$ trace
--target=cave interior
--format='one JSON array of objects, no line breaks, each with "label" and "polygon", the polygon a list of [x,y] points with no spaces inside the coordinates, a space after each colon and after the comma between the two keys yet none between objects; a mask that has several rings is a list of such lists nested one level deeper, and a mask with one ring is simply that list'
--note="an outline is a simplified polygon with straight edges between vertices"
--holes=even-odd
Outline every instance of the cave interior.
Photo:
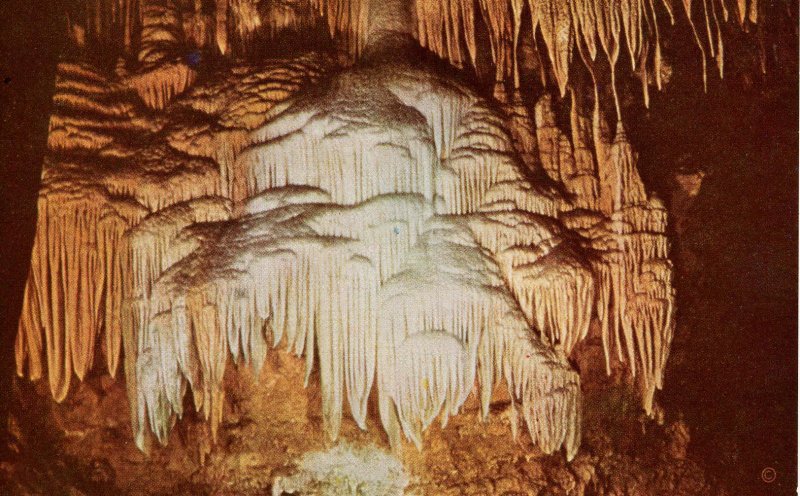
[{"label": "cave interior", "polygon": [[76,0],[15,2],[3,7],[2,75],[2,300],[0,358],[0,494],[420,494],[651,495],[794,494],[797,482],[797,253],[798,89],[797,2],[792,0]]}]

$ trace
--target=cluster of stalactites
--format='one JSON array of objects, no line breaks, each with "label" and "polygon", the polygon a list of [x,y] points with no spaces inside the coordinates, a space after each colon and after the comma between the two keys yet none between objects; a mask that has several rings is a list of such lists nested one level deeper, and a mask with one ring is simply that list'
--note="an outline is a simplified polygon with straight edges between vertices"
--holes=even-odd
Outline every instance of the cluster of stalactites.
[{"label": "cluster of stalactites", "polygon": [[196,72],[184,63],[178,61],[160,65],[154,69],[131,76],[125,82],[134,89],[145,104],[150,108],[159,110],[165,108],[173,98],[187,90],[194,82],[196,78]]},{"label": "cluster of stalactites", "polygon": [[[159,255],[168,250],[161,242],[151,241],[155,257],[169,261],[131,267],[131,236],[126,234],[134,226],[141,226],[138,245],[142,245],[142,232],[155,233],[153,210],[171,217],[186,210],[185,201],[228,193],[214,163],[201,161],[155,142],[132,157],[119,136],[151,136],[158,126],[142,116],[124,86],[112,82],[88,65],[63,62],[58,66],[54,112],[50,119],[48,142],[49,152],[44,164],[43,183],[38,204],[39,218],[15,351],[18,374],[36,380],[46,374],[54,398],[60,402],[67,395],[73,376],[83,379],[93,366],[103,363],[112,377],[118,373],[124,340],[120,323],[123,297],[134,293],[139,299],[152,280],[176,260]],[[267,71],[271,93],[261,93],[258,78],[253,78],[251,93],[281,100],[299,89],[306,73],[318,74],[321,69],[295,61],[287,68],[278,63]],[[203,208],[190,223],[220,219],[212,214],[213,201],[203,200],[193,205]],[[173,147],[198,153],[194,142],[177,133]],[[132,369],[126,371],[129,387],[135,378]],[[134,252],[134,262],[142,258]]]},{"label": "cluster of stalactites", "polygon": [[[724,62],[723,27],[732,16],[741,24],[758,22],[759,0],[682,0],[679,5],[671,0],[478,0],[411,0],[416,23],[414,31],[420,44],[457,66],[477,65],[479,23],[483,23],[489,36],[489,48],[496,71],[496,82],[511,81],[516,89],[520,84],[521,59],[520,39],[529,35],[535,41],[540,34],[560,92],[564,96],[569,80],[569,68],[576,50],[592,73],[596,72],[597,56],[601,52],[611,71],[612,87],[621,50],[626,50],[633,72],[641,78],[646,101],[647,86],[652,79],[660,90],[662,82],[662,50],[661,31],[667,22],[674,22],[679,8],[688,22],[703,63],[703,77],[705,82],[707,59],[714,60],[722,77]],[[214,44],[222,54],[230,53],[233,42],[246,49],[256,33],[263,32],[274,35],[284,30],[313,29],[320,17],[326,18],[330,36],[342,42],[355,57],[363,50],[368,33],[369,0],[299,0],[292,2],[269,0],[216,0],[210,13],[200,0],[180,3],[173,0],[104,0],[81,3],[83,11],[72,13],[71,36],[82,46],[90,39],[108,40],[121,37],[124,47],[129,50],[137,40],[146,50],[154,19],[174,18],[172,36],[179,42],[200,47]]]},{"label": "cluster of stalactites", "polygon": [[[672,280],[672,265],[668,258],[667,217],[665,208],[657,198],[648,195],[637,169],[637,157],[620,122],[613,131],[602,114],[595,93],[593,105],[587,104],[590,98],[571,87],[569,100],[562,103],[570,108],[569,131],[562,130],[557,123],[554,97],[541,96],[530,113],[517,93],[506,107],[514,142],[528,168],[535,174],[540,173],[562,186],[570,200],[561,203],[558,215],[563,225],[582,236],[581,244],[593,254],[580,265],[578,258],[566,263],[575,266],[569,278],[561,278],[572,285],[558,289],[557,295],[568,301],[579,287],[580,273],[592,288],[591,295],[584,296],[594,305],[593,315],[598,321],[606,359],[606,368],[610,374],[615,361],[625,364],[631,374],[639,379],[643,406],[648,413],[652,412],[654,392],[662,387],[664,370],[674,330],[674,292]],[[506,277],[510,285],[530,291],[538,282],[525,277],[533,271],[546,268],[554,274],[546,286],[552,288],[557,274],[563,274],[563,265],[526,264],[526,258],[516,254],[523,270],[509,271]],[[570,253],[569,245],[558,245],[559,237],[549,238],[530,229],[528,245],[536,249],[540,257],[556,246],[555,257]],[[573,345],[587,333],[559,332],[570,327],[544,323],[542,318],[532,320],[557,344],[569,336]],[[542,310],[542,304],[526,305],[532,299],[523,293],[516,295],[523,309]],[[529,218],[506,223],[518,226],[534,226],[534,219]],[[500,254],[498,260],[510,260],[503,267],[514,267],[514,259]],[[513,236],[521,236],[525,231],[515,232]],[[573,309],[585,308],[574,304]]]},{"label": "cluster of stalactites", "polygon": [[[554,225],[542,219],[557,217],[563,201],[555,192],[540,188],[529,179],[517,158],[501,117],[486,104],[457,91],[444,91],[440,88],[412,92],[390,80],[385,85],[392,92],[381,98],[385,113],[374,107],[373,116],[393,115],[397,127],[401,116],[410,113],[396,106],[396,100],[421,113],[431,130],[421,135],[398,129],[374,135],[374,126],[359,122],[365,131],[355,136],[351,122],[347,124],[348,133],[331,133],[328,129],[345,129],[338,112],[311,110],[298,102],[254,134],[255,144],[242,153],[235,167],[237,175],[246,178],[246,196],[256,191],[293,184],[311,184],[329,191],[336,202],[347,204],[360,202],[373,195],[397,191],[417,192],[432,199],[430,187],[434,186],[437,213],[453,215],[479,214],[488,217],[495,211],[521,212],[504,220],[510,223],[532,222],[546,232]],[[502,222],[471,223],[479,237],[495,254],[531,325],[545,333],[550,341],[568,353],[588,332],[594,293],[592,273],[573,244],[562,236],[546,241],[521,238],[515,244],[498,248],[500,242],[491,236],[504,235]],[[419,129],[417,120],[409,115],[408,129]],[[385,133],[393,136],[391,148],[385,145]],[[381,152],[381,158],[364,153],[367,149]],[[318,108],[337,108],[322,101]],[[377,168],[378,175],[363,172]],[[341,185],[357,185],[340,191]],[[398,170],[397,163],[407,164]]]},{"label": "cluster of stalactites", "polygon": [[268,348],[284,341],[290,351],[306,358],[306,382],[315,366],[319,368],[324,424],[330,438],[337,437],[345,401],[356,423],[366,429],[367,399],[377,378],[382,423],[396,447],[402,433],[420,445],[422,431],[436,418],[455,414],[479,378],[485,415],[496,383],[504,378],[535,442],[547,453],[565,447],[570,458],[580,444],[578,375],[545,346],[537,342],[491,261],[473,240],[469,228],[456,220],[434,216],[429,204],[419,195],[383,195],[354,206],[335,205],[319,188],[274,188],[247,203],[235,223],[221,223],[187,236],[178,234],[196,208],[172,208],[133,229],[135,283],[146,287],[159,267],[180,258],[153,286],[148,297],[133,300],[129,321],[123,323],[126,343],[136,343],[125,355],[136,359],[125,367],[133,367],[134,428],[141,448],[148,430],[165,443],[175,415],[181,416],[186,386],[192,391],[196,408],[210,420],[212,435],[217,433],[224,395],[222,380],[228,359],[253,365],[257,374]]},{"label": "cluster of stalactites", "polygon": [[[19,373],[39,378],[45,356],[55,398],[64,399],[73,369],[81,379],[92,366],[96,335],[106,339],[109,369],[116,372],[121,340],[134,429],[140,448],[149,432],[165,443],[187,389],[216,434],[224,404],[223,376],[229,360],[260,368],[268,348],[281,342],[306,359],[308,378],[318,358],[326,430],[332,438],[338,433],[345,401],[356,423],[364,428],[369,391],[377,384],[381,420],[395,446],[403,435],[419,445],[423,431],[437,416],[446,423],[478,380],[485,415],[496,383],[504,379],[534,441],[547,453],[565,447],[571,457],[579,443],[579,382],[565,359],[588,334],[593,317],[598,317],[608,365],[615,355],[642,379],[645,408],[651,409],[653,391],[660,386],[672,331],[673,298],[662,205],[648,197],[636,170],[636,158],[620,125],[613,141],[596,106],[587,112],[573,91],[570,137],[557,127],[551,98],[540,99],[531,117],[520,107],[509,117],[534,124],[510,133],[503,115],[465,88],[422,71],[391,67],[342,73],[315,92],[271,107],[261,124],[227,152],[207,154],[227,157],[212,185],[181,174],[186,156],[165,176],[157,146],[146,150],[160,176],[181,179],[177,188],[150,189],[146,173],[140,177],[88,175],[96,184],[65,181],[81,199],[80,208],[48,191],[43,192],[42,216],[17,347]],[[144,206],[130,214],[121,207],[105,215],[114,197],[138,197]],[[86,203],[98,182],[105,197]],[[90,97],[69,98],[80,109]],[[78,301],[76,294],[99,295]],[[84,288],[66,296],[69,287]]]},{"label": "cluster of stalactites", "polygon": [[519,89],[521,64],[519,57],[523,25],[532,28],[531,35],[536,49],[537,33],[541,35],[560,92],[564,96],[568,85],[570,65],[576,49],[592,73],[601,51],[610,67],[613,86],[615,69],[622,50],[627,50],[632,70],[642,79],[645,92],[651,73],[660,90],[662,73],[661,30],[667,17],[673,23],[676,9],[682,8],[701,54],[704,82],[706,78],[706,63],[708,56],[715,60],[721,77],[724,63],[723,26],[733,11],[740,24],[758,21],[758,0],[702,0],[695,2],[684,0],[679,8],[670,0],[657,1],[653,0],[481,0],[477,3],[472,0],[415,0],[418,38],[421,44],[456,65],[463,66],[469,61],[475,66],[477,23],[482,20],[489,35],[491,52],[498,82],[513,81],[514,87]]},{"label": "cluster of stalactites", "polygon": [[86,0],[75,4],[67,14],[69,38],[79,47],[89,47],[98,44],[109,49],[120,49],[127,53],[138,49],[140,61],[143,52],[151,49],[155,36],[158,42],[168,42],[172,48],[179,46],[200,48],[214,46],[221,54],[229,54],[234,44],[242,51],[247,50],[257,35],[263,34],[271,38],[285,31],[298,31],[312,28],[316,25],[319,14],[311,0],[214,0],[212,9],[205,0]]},{"label": "cluster of stalactites", "polygon": [[[98,338],[106,370],[112,377],[117,374],[122,348],[123,333],[120,319],[124,312],[123,301],[129,294],[131,285],[147,287],[139,281],[148,281],[169,266],[130,266],[130,241],[127,234],[131,226],[147,225],[147,209],[133,201],[120,200],[101,187],[62,180],[50,182],[47,189],[40,194],[38,209],[41,219],[38,223],[15,350],[18,375],[37,380],[46,369],[51,392],[57,401],[62,401],[67,395],[73,375],[82,381],[95,365]],[[180,193],[188,197],[195,197],[215,191],[196,184]],[[193,222],[218,220],[213,211],[203,208]],[[164,248],[154,243],[154,256],[159,256]]]},{"label": "cluster of stalactites", "polygon": [[32,255],[31,268],[24,295],[23,308],[15,349],[18,374],[27,376],[34,380],[41,378],[45,370],[53,397],[59,402],[66,397],[73,374],[81,381],[95,364],[96,338],[102,337],[102,350],[109,373],[113,376],[117,373],[121,349],[121,337],[119,321],[125,273],[120,255],[124,250],[122,240],[125,230],[144,216],[142,211],[123,204],[110,204],[100,189],[76,191],[65,188],[40,196],[38,204],[39,217]]},{"label": "cluster of stalactites", "polygon": [[595,281],[596,314],[605,351],[606,367],[610,374],[613,359],[626,364],[632,375],[639,378],[644,409],[652,413],[654,392],[663,387],[663,376],[674,330],[675,298],[672,277],[672,265],[668,257],[667,212],[660,200],[647,194],[637,168],[638,158],[628,139],[623,126],[619,122],[613,136],[597,106],[587,109],[573,89],[570,105],[571,136],[557,127],[552,98],[544,96],[535,107],[536,143],[542,168],[550,178],[563,184],[573,198],[572,205],[559,215],[565,225],[581,234],[587,245],[596,255],[590,262]]},{"label": "cluster of stalactites", "polygon": [[[162,278],[140,305],[130,328],[139,345],[130,351],[136,359],[136,377],[140,396],[137,441],[142,442],[147,425],[165,443],[172,413],[181,414],[183,389],[188,382],[198,408],[211,420],[212,432],[216,434],[222,398],[222,379],[229,353],[235,362],[242,361],[260,369],[267,349],[285,339],[290,350],[307,358],[307,381],[318,355],[326,430],[332,438],[337,436],[345,393],[356,421],[365,428],[367,398],[373,382],[378,288],[382,277],[396,271],[399,261],[414,241],[424,216],[424,204],[414,195],[377,198],[353,208],[344,208],[329,202],[320,190],[292,188],[274,191],[245,207],[247,214],[234,224],[214,226],[215,233]],[[155,251],[146,244],[137,249],[142,264],[151,266]],[[186,245],[167,241],[175,251]]]},{"label": "cluster of stalactites", "polygon": [[121,45],[128,49],[132,46],[135,34],[141,24],[140,0],[109,0],[105,1],[93,2],[86,1],[75,4],[76,9],[68,11],[67,16],[69,38],[77,45],[82,47],[97,42],[115,45]]},{"label": "cluster of stalactites", "polygon": [[73,376],[83,380],[95,365],[103,363],[112,377],[118,373],[122,349],[121,313],[123,299],[130,283],[128,230],[143,221],[150,212],[192,198],[218,194],[219,178],[211,163],[191,159],[156,145],[134,159],[135,165],[126,160],[126,150],[114,141],[121,135],[146,134],[153,131],[152,124],[138,114],[123,87],[111,83],[87,65],[62,63],[58,68],[54,100],[57,104],[50,120],[49,151],[43,167],[42,187],[38,202],[39,217],[15,350],[18,373],[37,380],[46,373],[53,396],[58,402],[66,398]]},{"label": "cluster of stalactites", "polygon": [[370,0],[312,0],[319,13],[326,18],[330,34],[332,38],[343,40],[345,46],[356,56],[363,50],[366,40],[368,27],[369,6]]},{"label": "cluster of stalactites", "polygon": [[[345,404],[359,427],[366,428],[367,398],[376,383],[382,422],[394,446],[399,446],[402,435],[420,445],[423,430],[437,417],[445,420],[457,411],[478,380],[485,415],[496,384],[504,379],[535,443],[548,453],[564,447],[572,457],[580,441],[579,386],[577,374],[545,342],[568,348],[587,330],[584,316],[591,312],[591,288],[573,282],[569,268],[551,290],[537,272],[527,276],[541,282],[544,303],[535,316],[531,308],[521,311],[494,258],[509,234],[499,223],[481,225],[480,217],[509,209],[531,211],[530,237],[552,239],[558,200],[529,186],[498,114],[467,93],[432,85],[433,93],[417,91],[391,80],[382,82],[346,75],[313,100],[301,98],[276,108],[266,124],[254,132],[228,173],[239,178],[232,221],[188,230],[175,214],[158,216],[171,224],[153,238],[147,219],[132,231],[134,287],[144,288],[130,302],[123,324],[128,369],[136,378],[129,382],[137,441],[142,447],[148,431],[165,443],[174,417],[182,414],[184,392],[190,389],[196,405],[217,432],[224,395],[222,380],[228,359],[260,369],[267,349],[284,341],[291,351],[306,358],[307,381],[312,369],[319,368],[323,416],[328,436],[336,438]],[[543,267],[566,260],[581,266],[580,259],[546,258],[548,248],[530,250],[528,261]],[[541,342],[530,329],[537,320],[548,330],[559,337]],[[560,301],[556,293],[576,288],[573,300]],[[579,316],[569,317],[570,305],[580,305]],[[518,243],[535,242],[523,233]],[[413,75],[430,86],[428,76]],[[472,239],[480,231],[482,244]]]},{"label": "cluster of stalactites", "polygon": [[378,389],[381,420],[393,444],[398,444],[402,433],[421,448],[423,431],[438,418],[444,427],[470,393],[478,378],[483,417],[487,417],[494,388],[503,379],[507,384],[514,409],[520,408],[533,441],[547,454],[563,446],[571,459],[579,443],[579,386],[577,376],[554,351],[531,334],[529,325],[508,288],[496,263],[475,240],[471,224],[452,217],[436,217],[430,221],[428,229],[406,259],[402,270],[381,288],[381,307],[378,325]]}]

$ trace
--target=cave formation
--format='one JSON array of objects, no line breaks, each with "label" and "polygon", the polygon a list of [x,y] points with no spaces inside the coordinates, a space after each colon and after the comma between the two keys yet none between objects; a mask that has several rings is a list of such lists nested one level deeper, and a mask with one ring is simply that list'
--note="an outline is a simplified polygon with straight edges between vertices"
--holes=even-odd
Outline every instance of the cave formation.
[{"label": "cave formation", "polygon": [[[724,486],[686,454],[690,428],[660,399],[679,312],[670,236],[684,228],[667,220],[699,194],[704,172],[687,169],[676,174],[677,191],[669,205],[644,180],[633,135],[657,94],[669,94],[680,63],[698,69],[694,82],[702,93],[726,76],[726,36],[754,49],[759,71],[768,69],[763,17],[775,10],[756,1],[532,0],[99,0],[71,2],[58,26],[65,44],[57,64],[30,263],[14,339],[15,405],[8,424],[17,461],[6,471],[16,494],[72,490],[85,494],[199,494],[623,494],[722,494]],[[647,463],[614,442],[635,436]],[[35,421],[20,412],[44,411]]]}]

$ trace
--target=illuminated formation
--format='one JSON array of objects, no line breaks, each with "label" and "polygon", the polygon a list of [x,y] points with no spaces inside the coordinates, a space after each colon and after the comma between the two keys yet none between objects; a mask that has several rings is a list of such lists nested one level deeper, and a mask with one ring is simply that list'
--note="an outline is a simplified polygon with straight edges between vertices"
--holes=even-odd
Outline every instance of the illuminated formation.
[{"label": "illuminated formation", "polygon": [[[127,55],[112,76],[83,63],[63,62],[59,68],[33,258],[16,346],[18,374],[35,380],[46,376],[56,402],[66,398],[74,375],[80,380],[101,363],[112,377],[124,371],[137,445],[144,450],[151,433],[164,444],[189,395],[216,435],[224,410],[226,368],[244,364],[260,370],[271,347],[283,346],[305,359],[307,383],[318,370],[325,432],[335,440],[345,411],[366,430],[371,400],[394,448],[405,438],[423,447],[423,431],[438,418],[444,425],[474,391],[487,417],[496,385],[507,387],[513,412],[542,451],[575,455],[581,441],[580,377],[570,364],[586,336],[597,335],[603,344],[607,372],[622,364],[636,381],[645,412],[653,413],[655,391],[661,387],[673,331],[674,304],[664,205],[646,191],[637,171],[637,156],[626,136],[615,91],[615,67],[623,49],[644,86],[663,83],[658,8],[653,1],[464,0],[218,0],[211,11],[201,3],[164,0],[87,1],[85,11],[70,18],[70,33],[76,45],[118,44]],[[233,57],[245,54],[254,41],[320,25],[357,61],[343,70],[341,60],[314,53],[250,64],[235,61],[201,72],[198,48]],[[682,5],[703,57],[714,56],[722,72],[723,50],[720,26],[733,11],[740,23],[757,21],[756,2],[706,0]],[[487,29],[496,82],[494,100],[418,61],[417,43],[459,67],[478,67],[478,23]],[[536,53],[521,47],[523,24],[543,38],[548,63],[562,102],[546,91],[529,103],[520,83],[524,57]],[[575,52],[584,62],[593,83],[568,79]],[[611,127],[601,101],[608,86],[618,111]],[[569,126],[558,125],[557,105],[569,107]],[[678,7],[664,1],[671,18]],[[599,70],[598,52],[609,62]]]},{"label": "illuminated formation", "polygon": [[[490,56],[495,68],[497,86],[509,80],[515,89],[520,87],[521,59],[521,40],[526,36],[541,36],[544,42],[543,53],[533,44],[536,63],[543,68],[543,57],[547,56],[561,96],[566,94],[572,60],[578,55],[595,80],[608,71],[610,85],[619,112],[615,81],[618,63],[625,58],[641,82],[644,100],[648,102],[649,85],[662,89],[665,68],[662,50],[662,32],[666,26],[686,19],[703,65],[703,82],[707,83],[707,66],[709,59],[715,64],[721,78],[724,71],[724,24],[733,20],[746,29],[759,21],[761,7],[758,0],[578,0],[574,1],[556,0],[410,0],[413,18],[405,28],[426,48],[458,67],[476,66],[479,53],[478,26],[482,24],[488,34]],[[96,43],[133,50],[138,41],[138,58],[145,66],[170,55],[169,45],[180,40],[187,45],[197,47],[215,46],[221,54],[246,53],[259,35],[274,36],[280,32],[308,30],[325,22],[331,36],[342,41],[353,55],[359,55],[365,46],[371,12],[369,0],[215,0],[211,13],[201,0],[103,0],[81,3],[70,18],[69,35],[78,46]],[[178,63],[161,69],[160,78],[149,77],[139,82],[139,88],[178,93],[190,83],[194,74]],[[151,100],[152,96],[144,98],[148,105],[162,105]],[[762,69],[765,56],[762,45]]]}]

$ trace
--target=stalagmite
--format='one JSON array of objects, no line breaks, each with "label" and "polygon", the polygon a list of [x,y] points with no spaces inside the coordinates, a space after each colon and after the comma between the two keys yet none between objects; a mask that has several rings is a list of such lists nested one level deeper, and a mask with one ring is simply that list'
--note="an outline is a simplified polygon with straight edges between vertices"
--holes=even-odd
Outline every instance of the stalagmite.
[{"label": "stalagmite", "polygon": [[391,454],[372,446],[358,447],[343,443],[325,451],[317,451],[306,453],[298,460],[296,473],[276,477],[272,484],[272,496],[279,496],[286,494],[349,494],[356,488],[364,494],[390,496],[402,496],[411,481],[400,460]]}]

